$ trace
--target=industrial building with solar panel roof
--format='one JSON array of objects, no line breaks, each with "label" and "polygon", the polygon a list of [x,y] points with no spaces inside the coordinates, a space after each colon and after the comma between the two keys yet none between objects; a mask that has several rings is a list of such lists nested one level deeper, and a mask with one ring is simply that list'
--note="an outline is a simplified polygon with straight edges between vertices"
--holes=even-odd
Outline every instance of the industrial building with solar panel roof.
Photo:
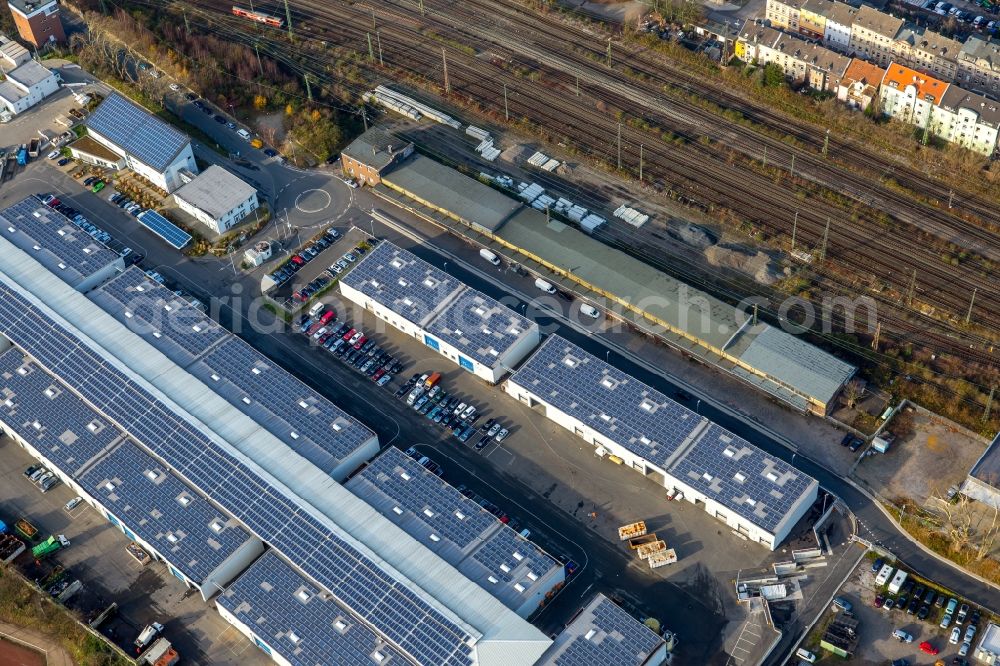
[{"label": "industrial building with solar panel roof", "polygon": [[531,408],[542,408],[547,417],[593,445],[621,459],[626,465],[667,488],[675,497],[702,504],[705,510],[744,537],[774,550],[787,538],[798,521],[807,514],[818,496],[818,481],[587,352],[558,335],[551,335],[504,385],[508,393]]},{"label": "industrial building with solar panel roof", "polygon": [[198,172],[189,137],[139,106],[115,92],[102,101],[85,122],[89,137],[124,158],[126,166],[170,194],[184,184],[181,174],[185,172],[192,180]]},{"label": "industrial building with solar panel roof", "polygon": [[[554,641],[524,619],[537,605],[537,598],[562,583],[563,569],[550,556],[392,448],[346,486],[340,482],[379,450],[373,432],[136,268],[126,269],[97,286],[85,282],[94,239],[62,236],[24,223],[0,237],[0,424],[11,439],[44,464],[126,536],[163,562],[174,577],[212,603],[224,618],[279,664],[309,666],[323,664],[528,665],[540,660]],[[593,664],[622,637],[644,630],[637,620],[622,612],[615,627],[591,613],[598,629],[582,638],[592,644],[557,658],[565,666]],[[11,233],[34,234],[29,251],[11,240]]]},{"label": "industrial building with solar panel roof", "polygon": [[409,252],[387,241],[382,241],[338,282],[344,296],[486,382],[496,384],[538,345],[541,338],[538,325],[490,297],[465,285]]}]

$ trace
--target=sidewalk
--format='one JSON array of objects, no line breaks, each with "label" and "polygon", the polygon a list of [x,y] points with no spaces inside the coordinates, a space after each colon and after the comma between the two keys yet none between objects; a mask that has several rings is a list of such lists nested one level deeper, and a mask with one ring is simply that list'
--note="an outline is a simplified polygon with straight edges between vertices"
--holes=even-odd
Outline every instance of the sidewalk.
[{"label": "sidewalk", "polygon": [[35,650],[45,655],[47,666],[74,666],[75,662],[66,650],[54,643],[53,639],[35,631],[6,623],[0,621],[0,636]]}]

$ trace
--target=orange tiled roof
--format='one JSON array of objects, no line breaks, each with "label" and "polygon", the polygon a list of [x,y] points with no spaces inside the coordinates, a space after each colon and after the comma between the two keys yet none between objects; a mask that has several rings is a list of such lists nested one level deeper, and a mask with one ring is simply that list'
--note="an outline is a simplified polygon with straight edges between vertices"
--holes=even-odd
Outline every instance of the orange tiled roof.
[{"label": "orange tiled roof", "polygon": [[851,81],[860,82],[877,87],[885,75],[885,70],[863,60],[857,58],[852,60],[843,77],[845,81]]},{"label": "orange tiled roof", "polygon": [[949,84],[912,69],[893,62],[888,67],[882,80],[882,85],[896,88],[902,90],[911,85],[915,86],[918,98],[939,104]]}]

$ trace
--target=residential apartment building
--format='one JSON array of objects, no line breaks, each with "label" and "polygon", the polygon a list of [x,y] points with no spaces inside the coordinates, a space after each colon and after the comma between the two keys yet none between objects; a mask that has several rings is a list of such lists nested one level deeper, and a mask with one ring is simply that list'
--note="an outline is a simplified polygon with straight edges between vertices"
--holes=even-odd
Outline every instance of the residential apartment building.
[{"label": "residential apartment building", "polygon": [[849,52],[852,28],[858,9],[845,3],[837,2],[832,2],[826,16],[823,40],[829,47],[845,53]]},{"label": "residential apartment building", "polygon": [[61,22],[60,10],[56,0],[45,1],[33,0],[9,0],[8,4],[21,38],[40,48],[50,43],[63,42],[67,39]]},{"label": "residential apartment building", "polygon": [[850,62],[849,58],[840,55],[820,45],[768,27],[747,21],[740,33],[736,47],[736,57],[748,62],[756,61],[760,64],[775,64],[781,67],[787,77],[795,82],[804,82],[813,89],[836,92]]},{"label": "residential apartment building", "polygon": [[889,65],[883,78],[880,89],[880,109],[883,114],[910,124],[925,127],[929,125],[933,109],[939,105],[950,84],[928,76],[910,68],[893,62]]},{"label": "residential apartment building", "polygon": [[878,96],[879,87],[886,71],[863,60],[855,58],[851,62],[839,85],[836,98],[852,107],[863,110],[867,109]]},{"label": "residential apartment building", "polygon": [[995,95],[1000,94],[1000,42],[993,40],[987,40],[977,36],[970,36],[962,46],[957,57],[958,72],[956,79],[962,86],[970,90]]},{"label": "residential apartment building", "polygon": [[893,45],[897,36],[904,25],[904,21],[878,11],[868,6],[863,6],[858,10],[852,25],[849,49],[856,55],[862,57],[875,64],[885,67],[893,60]]},{"label": "residential apartment building", "polygon": [[899,32],[892,46],[892,60],[929,74],[947,81],[955,80],[958,68],[958,56],[963,43],[922,27],[904,26]]},{"label": "residential apartment building", "polygon": [[928,127],[931,133],[944,140],[988,156],[993,154],[997,149],[1000,130],[1000,105],[994,101],[952,85],[945,91],[940,104],[932,109],[931,121]]}]

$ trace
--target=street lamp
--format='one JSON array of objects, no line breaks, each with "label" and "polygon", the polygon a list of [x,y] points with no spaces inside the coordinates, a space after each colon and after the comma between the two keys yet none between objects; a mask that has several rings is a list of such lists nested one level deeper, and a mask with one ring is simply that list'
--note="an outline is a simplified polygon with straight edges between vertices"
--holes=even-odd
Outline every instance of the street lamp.
[{"label": "street lamp", "polygon": [[701,399],[696,399],[696,413],[700,414],[700,407]]}]

